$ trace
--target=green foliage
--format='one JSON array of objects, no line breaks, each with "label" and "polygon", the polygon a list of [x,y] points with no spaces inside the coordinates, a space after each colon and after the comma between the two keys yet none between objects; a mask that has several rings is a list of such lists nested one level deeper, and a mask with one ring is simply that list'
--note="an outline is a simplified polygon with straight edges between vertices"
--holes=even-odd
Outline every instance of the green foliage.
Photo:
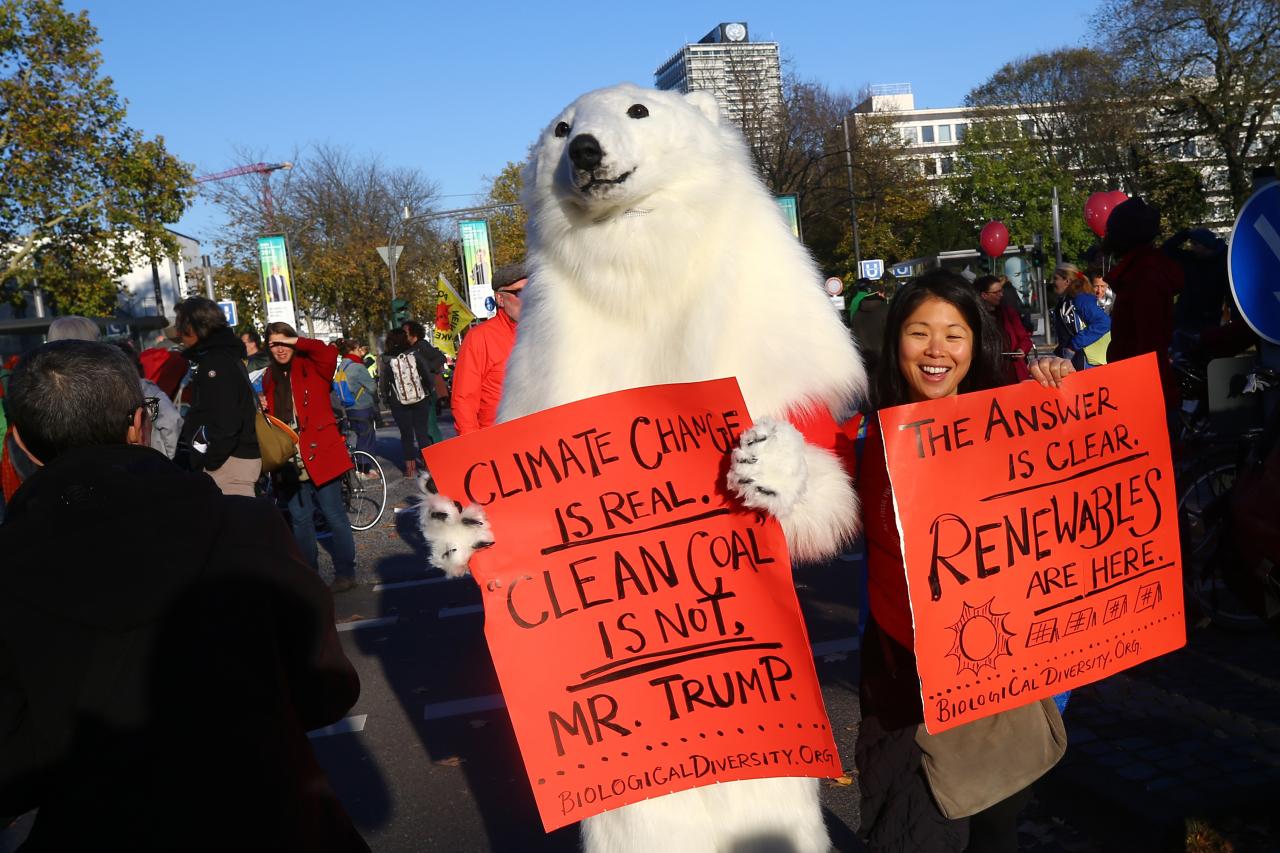
[{"label": "green foliage", "polygon": [[193,195],[191,169],[168,153],[161,138],[147,139],[125,124],[125,109],[109,78],[99,76],[98,37],[85,12],[69,13],[55,0],[0,0],[0,281],[4,281],[3,297],[17,304],[36,280],[61,311],[97,315],[112,313],[117,297],[116,280],[142,259],[176,254],[178,246],[162,225],[178,219]]},{"label": "green foliage", "polygon": [[1061,210],[1060,224],[1064,259],[1080,258],[1095,239],[1083,221],[1083,209],[1087,193],[1078,188],[1070,172],[1040,156],[1035,142],[1024,137],[1015,123],[998,121],[972,123],[965,140],[957,148],[954,177],[945,184],[945,194],[937,200],[931,224],[936,234],[954,239],[962,235],[968,238],[958,244],[930,246],[935,251],[978,247],[980,230],[987,221],[1000,220],[1009,230],[1011,244],[1030,244],[1036,232],[1043,236],[1046,246],[1052,246],[1052,196],[1054,187],[1058,188]]},{"label": "green foliage", "polygon": [[485,201],[485,205],[516,205],[509,209],[488,212],[490,237],[492,242],[495,268],[524,260],[526,253],[526,233],[527,211],[518,203],[522,185],[523,163],[508,162],[497,176],[490,179],[490,187]]}]

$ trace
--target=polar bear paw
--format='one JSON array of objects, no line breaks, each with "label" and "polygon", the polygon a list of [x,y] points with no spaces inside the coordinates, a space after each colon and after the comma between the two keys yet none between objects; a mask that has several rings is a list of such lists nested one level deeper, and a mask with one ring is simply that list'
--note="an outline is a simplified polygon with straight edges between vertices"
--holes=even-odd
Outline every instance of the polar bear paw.
[{"label": "polar bear paw", "polygon": [[455,501],[437,494],[425,494],[419,513],[419,520],[423,536],[430,548],[430,564],[444,572],[449,577],[459,577],[469,572],[469,560],[476,551],[494,545],[494,538],[483,508],[477,504],[471,504],[464,509]]},{"label": "polar bear paw", "polygon": [[777,517],[783,517],[791,512],[805,491],[808,476],[804,437],[789,422],[763,419],[741,436],[738,448],[733,451],[727,478],[727,486],[750,508],[764,510]]}]

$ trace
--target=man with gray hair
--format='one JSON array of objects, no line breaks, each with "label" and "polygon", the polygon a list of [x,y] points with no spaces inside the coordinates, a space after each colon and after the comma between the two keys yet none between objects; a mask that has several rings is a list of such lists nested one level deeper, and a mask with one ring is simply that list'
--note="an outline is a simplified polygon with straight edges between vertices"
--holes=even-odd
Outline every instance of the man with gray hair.
[{"label": "man with gray hair", "polygon": [[10,381],[8,399],[15,437],[40,466],[15,493],[0,531],[0,796],[0,816],[39,810],[24,850],[279,850],[368,851],[317,764],[305,732],[340,720],[359,695],[359,680],[336,638],[331,596],[300,555],[282,518],[262,500],[223,495],[209,477],[183,470],[147,445],[148,416],[133,364],[118,348],[106,344],[67,340],[41,346],[21,359]]}]

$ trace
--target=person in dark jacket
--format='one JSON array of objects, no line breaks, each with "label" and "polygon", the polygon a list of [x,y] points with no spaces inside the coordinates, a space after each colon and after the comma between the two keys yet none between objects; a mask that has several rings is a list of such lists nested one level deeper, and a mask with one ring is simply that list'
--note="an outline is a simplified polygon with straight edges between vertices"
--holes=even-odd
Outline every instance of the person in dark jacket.
[{"label": "person in dark jacket", "polygon": [[1160,228],[1160,213],[1138,198],[1132,198],[1114,208],[1108,219],[1103,248],[1117,260],[1107,279],[1116,296],[1111,315],[1111,342],[1107,350],[1107,363],[1151,352],[1157,355],[1166,401],[1171,405],[1176,401],[1177,391],[1169,360],[1169,349],[1172,341],[1174,300],[1183,288],[1183,274],[1178,265],[1152,245]]},{"label": "person in dark jacket", "polygon": [[[401,436],[406,478],[415,477],[421,450],[432,444],[431,419],[435,406],[431,396],[432,374],[431,366],[420,350],[414,350],[404,329],[394,329],[387,333],[384,344],[384,351],[378,372],[380,394],[388,403]],[[411,361],[400,358],[406,355]]]},{"label": "person in dark jacket", "polygon": [[1013,289],[1004,278],[989,274],[977,277],[971,284],[980,301],[1000,333],[1002,349],[1000,356],[1007,381],[1018,382],[1030,378],[1028,360],[1033,348],[1033,342],[1016,309],[1004,297],[1004,293]]},{"label": "person in dark jacket", "polygon": [[355,586],[355,542],[342,501],[341,477],[354,467],[346,443],[337,426],[329,396],[338,358],[337,347],[317,340],[299,337],[293,327],[278,321],[266,327],[272,365],[264,374],[263,389],[269,413],[295,428],[300,438],[293,462],[275,476],[282,497],[287,501],[292,527],[301,552],[313,568],[319,567],[314,516],[318,507],[332,534],[335,578],[332,589],[335,593],[349,590]]},{"label": "person in dark jacket", "polygon": [[[181,469],[146,444],[146,414],[135,370],[120,351],[107,344],[67,341],[43,346],[24,357],[14,377],[14,429],[41,467],[18,489],[0,534],[0,740],[0,816],[39,810],[23,851],[214,851],[245,850],[368,851],[317,762],[305,732],[339,721],[359,696],[359,681],[335,634],[332,598],[302,560],[283,522],[256,499],[224,496],[206,476]],[[140,551],[122,531],[136,529],[139,517],[147,519],[147,547]]]},{"label": "person in dark jacket", "polygon": [[242,363],[245,356],[244,345],[227,324],[225,316],[215,302],[203,297],[191,297],[175,305],[175,325],[166,330],[166,335],[186,345],[184,355],[192,364],[192,377],[189,385],[191,404],[186,414],[179,440],[178,458],[194,471],[205,471],[224,493],[253,497],[256,482],[261,474],[261,461],[255,426],[256,400]]},{"label": "person in dark jacket", "polygon": [[408,339],[410,348],[420,355],[431,373],[431,377],[423,377],[428,384],[431,395],[431,406],[428,416],[428,433],[431,443],[441,442],[444,438],[437,424],[441,395],[437,390],[437,379],[443,374],[446,364],[446,359],[443,353],[428,342],[426,326],[416,321],[409,321],[401,325]]},{"label": "person in dark jacket", "polygon": [[866,290],[861,294],[855,294],[851,300],[850,327],[869,376],[874,372],[881,348],[888,307],[883,280],[872,281],[864,279]]},{"label": "person in dark jacket", "polygon": [[1222,325],[1224,308],[1229,298],[1228,245],[1208,228],[1180,230],[1162,244],[1161,249],[1183,269],[1184,288],[1174,309],[1174,329],[1192,335],[1197,335],[1208,329]]}]

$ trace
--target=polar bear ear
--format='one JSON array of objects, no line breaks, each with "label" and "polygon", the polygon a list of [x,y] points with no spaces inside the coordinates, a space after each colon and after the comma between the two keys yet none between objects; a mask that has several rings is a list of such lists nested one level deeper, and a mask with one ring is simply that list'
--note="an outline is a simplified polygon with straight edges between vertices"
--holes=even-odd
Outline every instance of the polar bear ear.
[{"label": "polar bear ear", "polygon": [[696,90],[684,95],[687,102],[693,106],[714,124],[719,124],[721,117],[720,106],[713,94],[709,92]]}]

